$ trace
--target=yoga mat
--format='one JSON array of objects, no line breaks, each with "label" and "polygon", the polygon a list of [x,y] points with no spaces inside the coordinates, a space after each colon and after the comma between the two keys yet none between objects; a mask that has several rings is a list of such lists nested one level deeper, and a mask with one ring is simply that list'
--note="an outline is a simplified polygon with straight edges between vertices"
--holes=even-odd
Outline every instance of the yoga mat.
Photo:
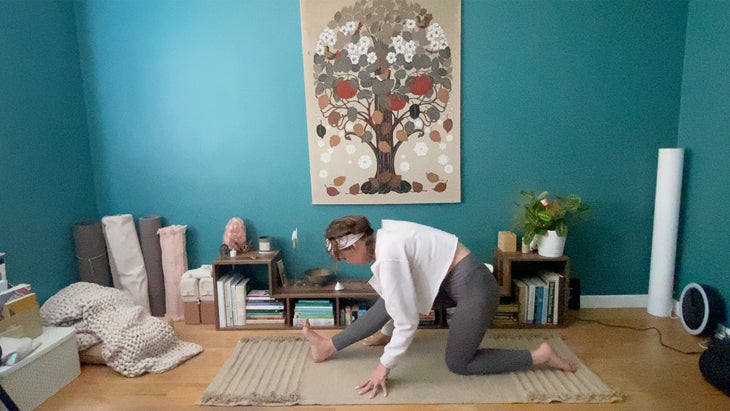
[{"label": "yoga mat", "polygon": [[186,250],[185,234],[187,226],[183,225],[174,225],[158,229],[162,254],[162,261],[165,289],[166,315],[174,321],[184,320],[184,307],[181,294],[180,284],[182,276],[188,269],[188,264]]},{"label": "yoga mat", "polygon": [[684,150],[680,148],[659,149],[654,218],[647,310],[649,314],[660,317],[667,317],[671,314],[677,238],[681,197]]},{"label": "yoga mat", "polygon": [[107,246],[109,253],[109,261],[114,287],[123,291],[129,295],[135,303],[150,311],[146,270],[132,214],[122,214],[124,215],[106,216],[102,218],[102,223]]},{"label": "yoga mat", "polygon": [[325,362],[315,364],[308,355],[308,343],[296,337],[248,337],[241,340],[232,354],[199,399],[197,404],[220,406],[249,405],[366,405],[400,404],[515,403],[547,403],[551,402],[582,403],[616,402],[622,399],[621,393],[606,384],[579,360],[557,333],[527,330],[490,330],[482,343],[483,348],[533,349],[543,342],[548,342],[558,354],[573,361],[578,367],[575,373],[536,367],[521,371],[492,375],[457,375],[449,372],[443,358],[448,330],[419,330],[411,346],[397,367],[391,370],[388,380],[389,396],[370,399],[368,395],[360,396],[354,389],[373,371],[382,351],[382,347],[368,347],[358,343],[338,352]]},{"label": "yoga mat", "polygon": [[100,221],[85,221],[74,224],[73,233],[78,273],[81,282],[88,282],[110,287],[112,286],[112,279],[106,245],[103,233],[102,225]]},{"label": "yoga mat", "polygon": [[159,237],[157,233],[162,226],[161,216],[146,216],[138,219],[140,243],[144,261],[145,268],[147,273],[149,298],[150,302],[150,311],[153,316],[162,317],[165,315],[166,309],[164,279],[162,263],[162,255]]}]

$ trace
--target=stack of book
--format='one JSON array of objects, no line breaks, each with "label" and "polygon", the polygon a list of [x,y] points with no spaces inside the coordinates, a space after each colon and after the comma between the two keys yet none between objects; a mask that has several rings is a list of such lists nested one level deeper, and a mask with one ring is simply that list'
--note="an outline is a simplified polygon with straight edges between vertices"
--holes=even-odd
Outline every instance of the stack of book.
[{"label": "stack of book", "polygon": [[341,326],[346,326],[351,324],[366,313],[367,309],[365,305],[348,305],[341,308],[340,313],[340,317],[339,321]]},{"label": "stack of book", "polygon": [[216,283],[218,298],[219,327],[229,327],[246,325],[246,297],[249,288],[248,281],[250,280],[239,273],[231,273],[220,277]]},{"label": "stack of book", "polygon": [[433,327],[437,325],[436,322],[436,317],[435,310],[432,309],[428,314],[419,314],[419,326],[422,327]]},{"label": "stack of book", "polygon": [[536,276],[517,278],[513,279],[514,294],[517,298],[519,306],[518,319],[520,323],[548,325],[556,325],[559,323],[560,291],[562,289],[565,278],[563,275],[545,270],[540,272]]},{"label": "stack of book", "polygon": [[284,303],[272,298],[268,290],[254,289],[248,293],[246,300],[246,324],[285,324]]},{"label": "stack of book", "polygon": [[512,303],[500,303],[498,306],[497,312],[491,324],[495,326],[500,326],[515,325],[519,323],[519,309],[520,307],[518,303],[514,302]]},{"label": "stack of book", "polygon": [[328,300],[312,299],[301,299],[296,302],[294,309],[293,326],[303,326],[305,319],[308,319],[311,326],[335,326],[333,306],[332,302]]}]

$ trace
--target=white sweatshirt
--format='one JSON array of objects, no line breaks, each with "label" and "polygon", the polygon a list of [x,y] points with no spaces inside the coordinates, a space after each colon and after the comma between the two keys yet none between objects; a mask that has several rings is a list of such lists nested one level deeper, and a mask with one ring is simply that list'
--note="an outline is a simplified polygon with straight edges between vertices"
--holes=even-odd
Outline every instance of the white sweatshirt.
[{"label": "white sweatshirt", "polygon": [[386,310],[393,321],[393,331],[391,340],[384,348],[384,352],[380,360],[383,365],[390,368],[396,365],[398,359],[409,347],[419,323],[419,314],[426,314],[430,311],[441,284],[446,275],[455,255],[459,239],[454,235],[431,227],[410,222],[390,220],[383,220],[381,229],[377,231],[375,254],[375,261],[370,268],[374,276],[368,282],[384,300]]}]

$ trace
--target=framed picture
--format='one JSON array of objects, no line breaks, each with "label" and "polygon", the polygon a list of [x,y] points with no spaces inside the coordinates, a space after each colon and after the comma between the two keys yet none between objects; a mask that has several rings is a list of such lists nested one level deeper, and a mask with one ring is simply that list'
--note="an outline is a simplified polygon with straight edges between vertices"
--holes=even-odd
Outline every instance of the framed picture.
[{"label": "framed picture", "polygon": [[287,286],[288,284],[288,280],[286,276],[285,267],[283,259],[279,259],[276,263],[277,265],[277,269],[280,281],[282,286]]},{"label": "framed picture", "polygon": [[313,204],[451,203],[461,202],[460,131],[460,58],[461,0],[423,0],[418,2],[405,0],[300,0],[311,190]]}]

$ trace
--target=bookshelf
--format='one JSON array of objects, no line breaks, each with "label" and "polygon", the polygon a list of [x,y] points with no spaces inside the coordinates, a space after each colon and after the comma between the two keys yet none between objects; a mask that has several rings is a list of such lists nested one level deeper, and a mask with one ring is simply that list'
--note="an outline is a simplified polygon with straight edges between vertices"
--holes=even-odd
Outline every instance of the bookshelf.
[{"label": "bookshelf", "polygon": [[[296,303],[300,300],[322,299],[332,302],[334,313],[334,327],[339,327],[341,310],[348,306],[358,305],[363,306],[373,302],[378,298],[377,294],[366,281],[342,281],[344,290],[334,291],[334,283],[323,286],[309,284],[302,281],[285,281],[284,276],[279,274],[279,265],[282,257],[279,250],[264,253],[253,251],[241,254],[234,257],[219,257],[212,262],[212,273],[214,282],[216,286],[220,278],[232,272],[240,272],[247,277],[251,277],[251,288],[268,290],[271,297],[284,304],[284,324],[248,324],[241,326],[229,326],[221,327],[219,311],[216,307],[216,330],[254,329],[271,329],[292,328]],[[218,296],[218,286],[214,290],[214,301],[217,308],[222,296]]]},{"label": "bookshelf", "polygon": [[517,299],[513,292],[513,278],[524,279],[536,276],[542,271],[547,270],[562,275],[563,279],[557,292],[558,296],[558,322],[554,324],[541,324],[519,323],[514,326],[519,327],[554,327],[563,325],[567,311],[569,289],[568,284],[570,277],[570,258],[565,255],[553,258],[540,256],[537,252],[523,253],[519,250],[515,252],[506,252],[495,247],[494,256],[494,275],[500,287],[501,295]]},{"label": "bookshelf", "polygon": [[214,302],[216,315],[215,324],[217,330],[231,330],[244,328],[249,329],[262,328],[260,329],[277,328],[276,325],[268,324],[259,324],[240,326],[227,326],[221,327],[221,322],[219,306],[223,300],[223,296],[219,295],[218,280],[229,274],[238,272],[242,273],[244,277],[249,278],[249,284],[250,288],[261,288],[270,290],[272,282],[277,280],[278,275],[277,262],[281,260],[281,254],[279,250],[268,252],[252,251],[240,254],[234,257],[227,256],[216,258],[212,264],[212,273],[214,284]]}]

